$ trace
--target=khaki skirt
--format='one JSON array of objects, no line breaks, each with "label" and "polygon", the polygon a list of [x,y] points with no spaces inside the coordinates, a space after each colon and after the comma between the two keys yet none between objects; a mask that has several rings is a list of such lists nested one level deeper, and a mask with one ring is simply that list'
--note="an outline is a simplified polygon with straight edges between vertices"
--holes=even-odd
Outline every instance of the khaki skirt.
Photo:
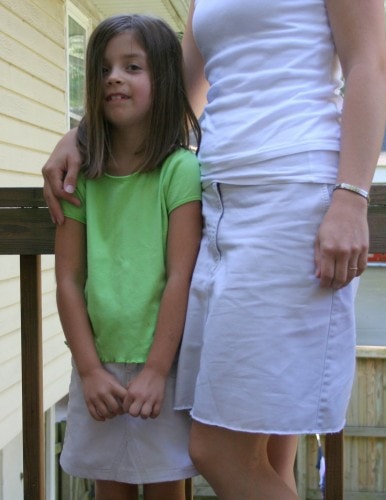
[{"label": "khaki skirt", "polygon": [[[65,472],[74,476],[98,480],[108,480],[134,484],[143,484],[178,480],[191,477],[197,474],[188,454],[188,444],[191,420],[187,412],[173,411],[175,383],[175,367],[167,382],[165,398],[160,415],[156,418],[143,419],[124,414],[102,422],[96,421],[90,415],[84,401],[80,378],[75,367],[72,373],[66,431],[63,450],[60,459],[61,465]],[[143,365],[133,364],[107,364],[106,367],[124,386],[139,373]]]},{"label": "khaki skirt", "polygon": [[330,203],[332,186],[314,183],[288,183],[254,186],[238,186],[212,183],[203,192],[204,235],[192,282],[185,330],[179,360],[176,391],[176,408],[190,409],[194,420],[239,431],[284,434],[319,433],[335,432],[343,428],[354,375],[355,351],[354,299],[357,280],[339,291],[321,288],[315,275],[314,246],[317,231]]}]

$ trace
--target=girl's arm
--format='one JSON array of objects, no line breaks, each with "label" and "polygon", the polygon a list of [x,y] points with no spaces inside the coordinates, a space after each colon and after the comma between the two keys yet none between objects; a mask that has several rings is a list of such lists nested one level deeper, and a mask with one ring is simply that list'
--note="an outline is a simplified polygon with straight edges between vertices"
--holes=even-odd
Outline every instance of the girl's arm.
[{"label": "girl's arm", "polygon": [[182,45],[184,60],[184,73],[186,86],[190,103],[197,117],[200,117],[206,103],[206,96],[209,86],[204,74],[204,62],[195,42],[192,30],[192,20],[194,9],[194,0],[191,0],[186,28],[183,39]]},{"label": "girl's arm", "polygon": [[167,258],[167,280],[160,305],[153,343],[142,372],[129,384],[127,397],[124,402],[124,410],[135,416],[139,416],[143,418],[159,416],[163,399],[166,380],[181,340],[183,332],[191,278],[200,244],[202,224],[201,211],[201,202],[195,201],[180,206],[172,211],[169,218],[169,224]]},{"label": "girl's arm", "polygon": [[71,194],[75,191],[77,179],[81,164],[81,158],[76,145],[77,128],[73,128],[62,137],[55,147],[46,163],[42,168],[42,172],[44,179],[44,196],[50,212],[53,223],[61,225],[64,221],[64,218],[60,203],[60,197],[79,206],[79,200]]},{"label": "girl's arm", "polygon": [[118,402],[123,400],[127,392],[113,376],[106,371],[100,361],[95,348],[92,331],[87,312],[84,294],[86,255],[85,225],[66,217],[64,224],[57,227],[55,245],[55,265],[57,285],[57,305],[65,336],[81,379],[86,403],[91,416],[95,419],[101,421],[114,416],[122,412],[122,405]]},{"label": "girl's arm", "polygon": [[[337,183],[347,183],[369,191],[378,159],[385,127],[386,115],[385,97],[386,93],[386,63],[384,15],[384,0],[326,0],[327,7],[334,40],[345,78],[345,92],[342,119],[342,129],[340,163]],[[323,287],[340,288],[362,273],[367,265],[368,243],[367,204],[366,199],[354,193],[338,189],[334,192],[331,206],[322,223],[316,243],[316,272]]]}]

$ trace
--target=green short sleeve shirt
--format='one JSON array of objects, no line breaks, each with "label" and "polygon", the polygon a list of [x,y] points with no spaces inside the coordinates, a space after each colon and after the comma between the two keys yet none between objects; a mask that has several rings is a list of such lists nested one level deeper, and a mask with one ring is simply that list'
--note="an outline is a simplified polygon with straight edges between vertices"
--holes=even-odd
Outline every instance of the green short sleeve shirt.
[{"label": "green short sleeve shirt", "polygon": [[196,156],[191,152],[181,149],[170,155],[160,169],[146,173],[137,173],[126,176],[111,176],[106,174],[98,179],[87,180],[81,175],[75,192],[82,202],[81,208],[63,201],[64,215],[86,225],[87,239],[87,280],[85,290],[88,311],[93,329],[97,351],[102,362],[140,363],[145,361],[152,343],[161,298],[166,282],[167,239],[169,214],[180,205],[201,199],[201,190],[199,166]]}]

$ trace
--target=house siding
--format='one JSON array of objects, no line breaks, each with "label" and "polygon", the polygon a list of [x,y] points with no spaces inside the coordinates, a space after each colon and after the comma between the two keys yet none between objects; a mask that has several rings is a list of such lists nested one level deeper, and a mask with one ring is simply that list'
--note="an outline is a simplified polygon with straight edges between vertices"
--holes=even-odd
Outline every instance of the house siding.
[{"label": "house siding", "polygon": [[[58,140],[67,129],[67,113],[66,2],[62,0],[0,0],[0,187],[42,186],[41,168]],[[19,261],[19,256],[0,256],[0,500],[9,500],[22,497],[22,448],[21,444],[22,422],[22,413]],[[57,313],[55,295],[54,256],[42,256],[42,309],[44,409],[49,409],[67,393],[70,373],[70,354],[64,343],[64,338]],[[95,24],[100,17],[98,12],[93,13],[88,7],[86,15]]]},{"label": "house siding", "polygon": [[[65,4],[59,0],[43,0],[27,2],[20,0],[0,0],[0,186],[42,186],[41,167],[59,138],[66,131],[66,68],[65,45]],[[18,256],[0,256],[0,449],[6,448],[22,431],[20,335],[20,305],[19,260]],[[69,369],[69,356],[56,314],[53,257],[42,257],[43,277],[43,322],[44,398],[44,408],[49,408],[67,392]]]},{"label": "house siding", "polygon": [[38,6],[32,2],[0,0],[0,79],[1,93],[0,116],[1,143],[6,145],[2,147],[0,179],[2,185],[6,185],[10,182],[15,186],[15,181],[20,185],[29,184],[33,179],[36,186],[41,184],[40,170],[45,159],[61,135],[66,129],[66,96],[64,16],[64,3],[58,0],[38,2]]},{"label": "house siding", "polygon": [[[0,186],[42,186],[41,168],[57,141],[67,129],[66,90],[66,3],[61,0],[38,0],[27,2],[23,0],[0,0]],[[19,260],[18,256],[0,256],[0,450],[4,449],[22,432],[22,413],[20,339],[20,303]],[[67,393],[70,369],[70,356],[66,346],[56,310],[53,256],[42,256],[43,357],[44,403],[45,410],[52,406]],[[0,499],[3,491],[1,487]]]}]

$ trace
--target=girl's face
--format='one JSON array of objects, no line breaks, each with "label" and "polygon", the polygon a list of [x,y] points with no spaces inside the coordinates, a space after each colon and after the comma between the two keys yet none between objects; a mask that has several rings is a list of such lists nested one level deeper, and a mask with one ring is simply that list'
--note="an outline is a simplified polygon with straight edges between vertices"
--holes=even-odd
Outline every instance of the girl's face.
[{"label": "girl's face", "polygon": [[103,65],[103,109],[105,118],[114,128],[135,130],[146,134],[149,122],[150,110],[152,102],[151,77],[148,66],[146,53],[136,40],[131,31],[115,35],[108,43],[104,52]]}]

